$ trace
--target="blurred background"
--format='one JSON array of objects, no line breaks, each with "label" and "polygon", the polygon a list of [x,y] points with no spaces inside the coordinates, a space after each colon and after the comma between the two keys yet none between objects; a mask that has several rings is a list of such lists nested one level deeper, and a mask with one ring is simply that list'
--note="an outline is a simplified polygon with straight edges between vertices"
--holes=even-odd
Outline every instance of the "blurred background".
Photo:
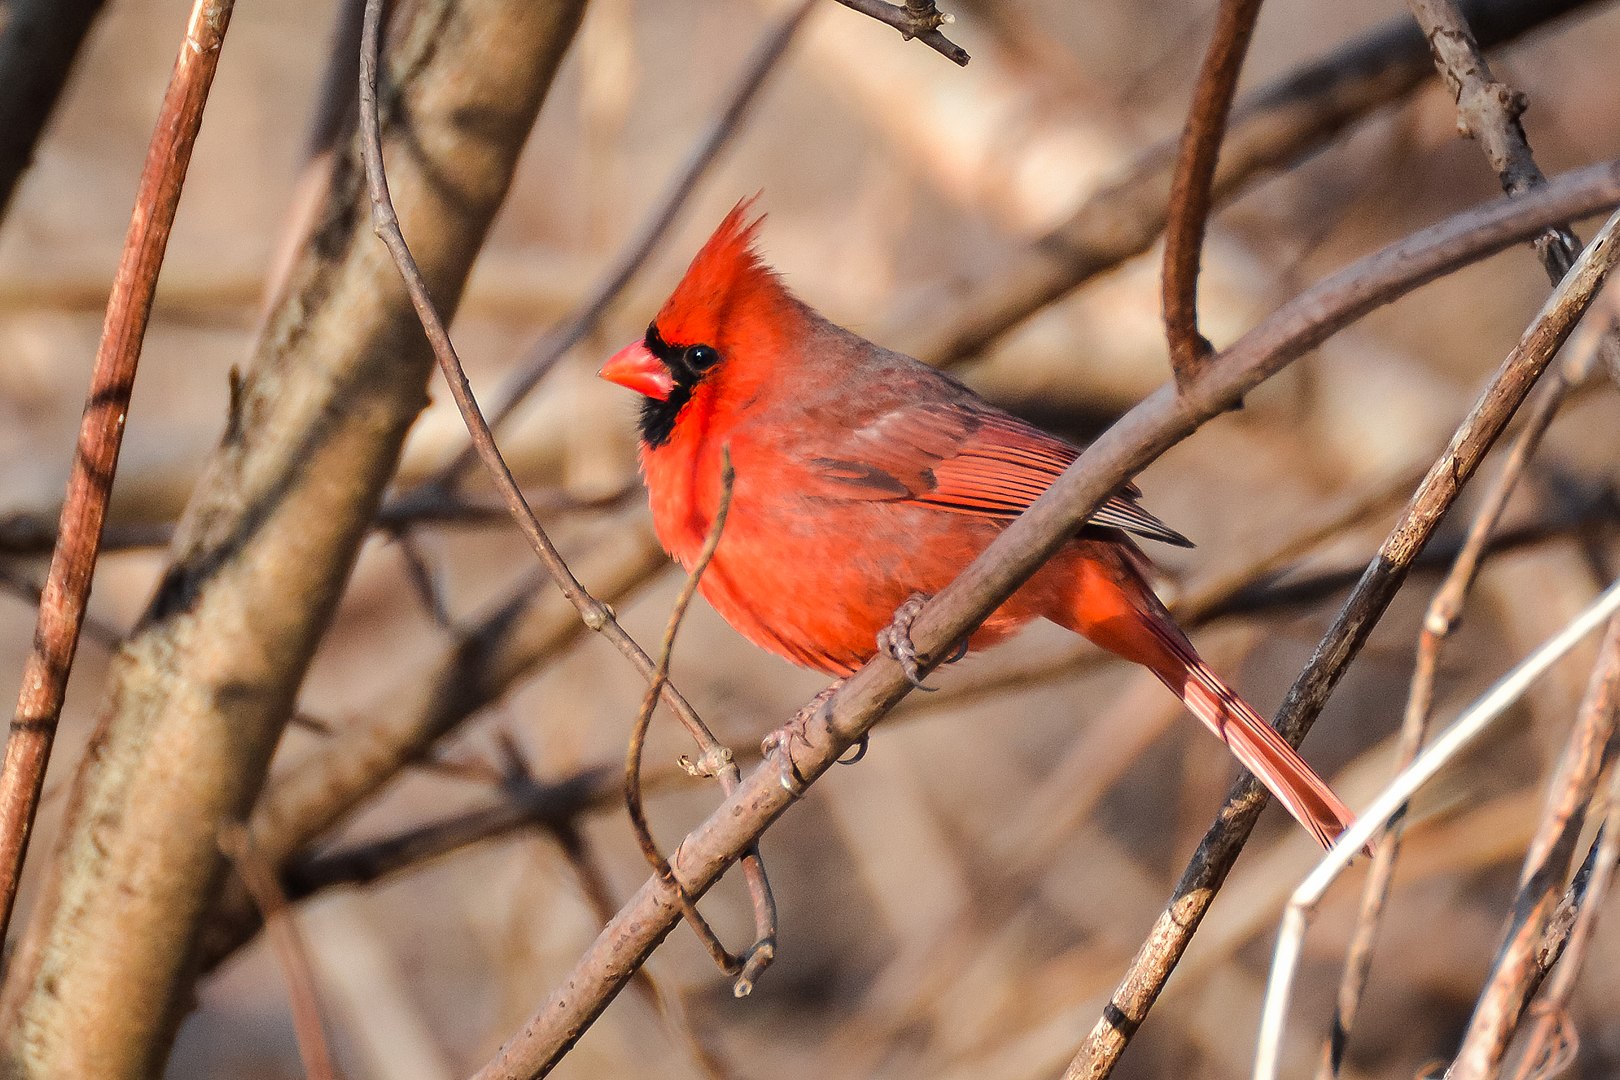
[{"label": "blurred background", "polygon": [[[633,986],[556,1071],[559,1077],[1042,1077],[1061,1071],[1152,923],[1235,774],[1231,760],[1146,673],[1105,662],[1052,628],[942,671],[880,727],[862,764],[833,770],[763,843],[782,913],[780,960],[743,1001],[680,928],[649,965],[666,1005]],[[585,582],[643,563],[618,611],[641,642],[656,643],[681,580],[651,557],[635,470],[632,396],[593,378],[604,357],[640,332],[705,235],[738,198],[762,191],[762,249],[796,292],[836,321],[900,348],[949,318],[955,295],[996,276],[1181,122],[1214,4],[1132,4],[1094,0],[951,0],[952,36],[974,55],[965,69],[832,2],[815,9],[730,147],[598,331],[566,356],[502,433],[501,443]],[[1166,455],[1140,478],[1150,508],[1200,544],[1196,551],[1156,550],[1167,600],[1239,581],[1238,599],[1192,636],[1261,712],[1273,710],[1414,484],[1549,291],[1534,253],[1522,247],[1449,277],[1365,319]],[[245,362],[292,218],[339,3],[256,0],[237,9],[166,263],[132,410],[110,533],[123,547],[100,562],[91,615],[116,631],[139,617],[164,562],[162,541],[224,426],[231,366]],[[465,1075],[537,1006],[595,934],[594,888],[618,904],[648,876],[619,802],[581,812],[576,845],[543,828],[518,829],[359,888],[329,888],[299,907],[336,1051],[349,1076],[413,1080]],[[453,327],[477,389],[488,390],[585,297],[654,205],[782,6],[765,0],[594,0]],[[0,671],[20,671],[35,617],[17,585],[42,579],[46,559],[23,525],[54,520],[134,184],[188,7],[180,0],[109,4],[0,231],[0,562]],[[1405,1077],[1454,1051],[1496,947],[1521,861],[1595,654],[1590,644],[1548,676],[1501,731],[1419,800],[1345,1076]],[[1332,268],[1498,192],[1478,147],[1458,137],[1453,101],[1433,77],[1286,172],[1254,185],[1213,219],[1201,294],[1207,334],[1220,346]],[[1508,515],[1518,543],[1491,558],[1442,662],[1436,719],[1444,722],[1616,575],[1619,399],[1600,379],[1566,405]],[[383,709],[533,571],[524,542],[500,517],[372,538],[300,699],[306,714],[336,728]],[[643,686],[619,655],[593,637],[550,652],[443,745],[437,767],[410,770],[326,843],[339,850],[499,800],[487,774],[517,756],[540,783],[619,762]],[[1156,247],[1043,310],[958,370],[988,397],[1074,439],[1091,436],[1166,378]],[[1280,907],[1316,856],[1310,839],[1272,808],[1117,1076],[1246,1076]],[[1620,155],[1620,11],[1597,2],[1494,54],[1496,77],[1528,93],[1531,144],[1547,174]],[[1357,808],[1386,780],[1433,570],[1413,577],[1304,746],[1306,755]],[[169,1065],[172,1077],[301,1076],[281,973],[261,938],[207,979]],[[746,644],[698,601],[674,658],[677,683],[727,743],[744,753],[825,683]],[[1242,84],[1267,84],[1404,11],[1400,5],[1270,0]],[[1283,1059],[1290,1076],[1315,1069],[1365,869],[1335,887],[1310,936]],[[1620,1071],[1620,926],[1600,928],[1575,1001],[1579,1076]],[[100,695],[108,648],[88,639],[80,650],[36,843],[48,846]],[[449,398],[437,387],[408,447],[400,484],[429,475],[466,442]],[[716,804],[713,786],[660,781],[651,818],[667,847]],[[729,878],[703,904],[731,943],[749,934],[747,894]],[[689,746],[661,713],[647,752],[659,775]],[[285,735],[290,756],[324,736],[306,725]],[[1266,558],[1317,531],[1279,571]],[[1466,527],[1467,498],[1438,547]]]}]

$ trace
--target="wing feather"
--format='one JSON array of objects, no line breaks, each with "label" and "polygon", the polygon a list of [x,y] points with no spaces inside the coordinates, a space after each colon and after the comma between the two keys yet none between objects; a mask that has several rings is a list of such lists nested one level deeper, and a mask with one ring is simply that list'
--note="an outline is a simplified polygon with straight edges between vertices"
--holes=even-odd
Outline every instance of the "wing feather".
[{"label": "wing feather", "polygon": [[[813,477],[807,491],[814,496],[912,502],[946,511],[1010,520],[1025,511],[1078,456],[1078,449],[1011,416],[955,403],[906,404],[882,413],[860,429],[845,434],[833,451],[808,458]],[[1149,539],[1190,548],[1191,542],[1139,505],[1140,491],[1128,483],[1091,517],[1089,525],[1118,529]]]}]

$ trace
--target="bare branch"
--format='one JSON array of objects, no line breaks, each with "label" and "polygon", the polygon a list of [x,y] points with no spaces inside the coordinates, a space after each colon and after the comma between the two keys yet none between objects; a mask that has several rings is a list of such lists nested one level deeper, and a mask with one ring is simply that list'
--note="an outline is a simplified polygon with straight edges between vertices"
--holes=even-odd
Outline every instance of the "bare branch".
[{"label": "bare branch", "polygon": [[[1507,194],[1518,195],[1546,181],[1535,161],[1520,119],[1529,102],[1523,93],[1495,80],[1489,65],[1467,19],[1454,0],[1409,0],[1409,6],[1426,35],[1437,68],[1457,102],[1459,129],[1479,142]],[[1563,227],[1551,229],[1536,240],[1536,246],[1555,281],[1571,266],[1581,246],[1571,231]]]},{"label": "bare branch", "polygon": [[0,939],[7,931],[94,572],[138,363],[160,270],[235,0],[197,0],[193,7],[147,153],[90,380],[78,443],[38,616],[33,648],[25,664],[20,695],[0,768]]},{"label": "bare branch", "polygon": [[1215,27],[1201,66],[1179,148],[1168,203],[1162,289],[1162,303],[1172,370],[1178,382],[1183,381],[1213,352],[1210,342],[1199,332],[1196,297],[1202,247],[1213,202],[1212,186],[1236,86],[1263,0],[1221,0],[1217,13]]},{"label": "bare branch", "polygon": [[[1613,216],[1570,276],[1559,286],[1504,362],[1430,470],[1287,695],[1275,723],[1295,742],[1309,729],[1349,664],[1366,640],[1439,523],[1596,295],[1618,255],[1613,235],[1620,218]],[[1214,898],[1253,827],[1266,800],[1264,788],[1248,776],[1239,781],[1178,884],[1174,896],[1130,966],[1107,1009],[1070,1065],[1065,1080],[1106,1077],[1158,996]]]},{"label": "bare branch", "polygon": [[1528,1080],[1553,1075],[1562,1063],[1572,1059],[1576,1038],[1569,1026],[1568,1008],[1579,974],[1587,956],[1599,913],[1603,910],[1620,856],[1620,771],[1613,771],[1600,808],[1604,821],[1586,861],[1576,875],[1553,918],[1551,932],[1556,934],[1561,926],[1569,926],[1561,948],[1554,942],[1543,948],[1538,961],[1543,971],[1558,961],[1543,999],[1530,1008],[1532,1020],[1515,1080]]},{"label": "bare branch", "polygon": [[[247,815],[314,653],[422,402],[432,360],[396,275],[370,236],[357,149],[351,141],[336,163],[327,206],[262,333],[242,382],[238,417],[208,462],[154,600],[114,660],[94,739],[69,804],[63,834],[29,926],[8,965],[1,1009],[8,1067],[47,1075],[146,1076],[160,1069],[181,1012],[193,998],[197,936],[228,867],[218,845],[218,826]],[[394,178],[402,212],[438,237],[425,267],[436,298],[453,307],[490,222],[505,196],[521,148],[582,10],[580,0],[422,0],[399,27],[389,54],[408,74],[395,88],[390,140],[401,149]],[[86,941],[95,941],[95,964],[84,963]]]},{"label": "bare branch", "polygon": [[[1122,170],[1118,179],[1090,197],[1067,222],[1047,235],[1010,268],[965,290],[955,286],[913,306],[928,316],[887,327],[876,339],[942,366],[955,366],[981,353],[1003,334],[1097,275],[1148,249],[1163,231],[1177,144],[1170,140],[1147,149]],[[1217,203],[1231,198],[1255,180],[1324,147],[1349,127],[1376,109],[1411,94],[1433,69],[1427,45],[1408,17],[1390,20],[1317,62],[1307,64],[1244,97],[1233,108],[1212,188]],[[1493,48],[1562,16],[1588,7],[1591,0],[1481,0],[1465,8],[1482,44]]]},{"label": "bare branch", "polygon": [[1362,845],[1400,813],[1418,790],[1500,719],[1528,690],[1531,684],[1586,636],[1620,612],[1620,583],[1618,579],[1577,617],[1518,664],[1461,713],[1456,720],[1380,793],[1376,800],[1334,846],[1294,892],[1285,911],[1266,994],[1254,1074],[1255,1080],[1275,1080],[1291,985],[1297,967],[1308,919]]},{"label": "bare branch", "polygon": [[916,39],[960,66],[966,66],[971,58],[967,52],[944,36],[938,27],[953,21],[952,17],[937,10],[934,0],[904,0],[904,4],[895,4],[882,0],[839,0],[843,5],[895,28],[907,40]]},{"label": "bare branch", "polygon": [[1477,1004],[1451,1074],[1459,1080],[1477,1080],[1497,1076],[1509,1044],[1543,970],[1538,965],[1539,954],[1560,892],[1570,875],[1580,831],[1603,769],[1611,762],[1613,737],[1620,719],[1620,619],[1612,620],[1557,775],[1549,790],[1548,805],[1526,858],[1508,928],[1489,981]]}]

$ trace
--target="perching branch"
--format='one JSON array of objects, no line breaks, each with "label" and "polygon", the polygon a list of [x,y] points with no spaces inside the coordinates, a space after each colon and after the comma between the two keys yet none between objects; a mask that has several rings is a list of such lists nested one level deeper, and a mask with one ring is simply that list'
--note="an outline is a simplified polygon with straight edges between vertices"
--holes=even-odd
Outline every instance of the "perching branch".
[{"label": "perching branch", "polygon": [[[1529,201],[1497,202],[1425,230],[1333,276],[1284,306],[1212,361],[1183,388],[1162,387],[1091,444],[1048,490],[919,614],[911,630],[925,674],[1061,545],[1125,479],[1315,345],[1362,314],[1463,262],[1511,243],[1541,227],[1550,206],[1543,191]],[[848,679],[804,725],[803,737],[778,742],[778,750],[681,844],[672,865],[684,890],[699,897],[737,857],[825,771],[912,688],[897,663],[880,656]],[[669,887],[657,878],[647,881],[596,940],[554,994],[476,1075],[477,1080],[545,1076],[679,919],[679,908]],[[1620,202],[1620,170],[1609,164],[1587,180]],[[1562,201],[1550,221],[1581,216]],[[1548,186],[1567,196],[1574,185],[1567,177]]]},{"label": "perching branch", "polygon": [[[161,266],[235,0],[196,0],[162,104],[144,165],[91,376],[75,457],[57,531],[57,541],[44,587],[32,649],[25,664],[19,698],[0,767],[0,940],[6,934],[91,586],[136,373]],[[7,39],[22,30],[7,25]]]},{"label": "perching branch", "polygon": [[1181,383],[1213,352],[1210,342],[1198,331],[1197,288],[1203,243],[1212,206],[1215,171],[1239,75],[1264,0],[1221,0],[1214,29],[1200,69],[1180,143],[1168,202],[1162,288],[1162,304],[1173,375]]}]

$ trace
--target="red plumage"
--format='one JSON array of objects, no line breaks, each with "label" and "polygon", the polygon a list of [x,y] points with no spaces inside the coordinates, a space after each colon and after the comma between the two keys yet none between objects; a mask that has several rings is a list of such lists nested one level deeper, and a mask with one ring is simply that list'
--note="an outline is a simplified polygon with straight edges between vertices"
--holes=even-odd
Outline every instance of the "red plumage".
[{"label": "red plumage", "polygon": [[[1079,450],[994,407],[948,375],[836,327],[792,295],[752,248],[760,220],[747,223],[747,200],[729,214],[698,254],[642,340],[617,353],[601,374],[643,393],[641,460],[657,534],[668,551],[687,568],[699,557],[721,496],[721,449],[728,446],[735,470],[731,516],[700,589],[716,610],[747,639],[798,664],[836,675],[848,675],[877,653],[876,637],[911,594],[939,592],[1073,461]],[[1350,812],[1283,739],[1204,664],[1148,585],[1150,564],[1127,533],[1186,545],[1186,541],[1138,505],[1139,492],[1129,485],[973,634],[968,647],[985,648],[1041,616],[1155,672],[1325,846],[1350,822]]]}]

